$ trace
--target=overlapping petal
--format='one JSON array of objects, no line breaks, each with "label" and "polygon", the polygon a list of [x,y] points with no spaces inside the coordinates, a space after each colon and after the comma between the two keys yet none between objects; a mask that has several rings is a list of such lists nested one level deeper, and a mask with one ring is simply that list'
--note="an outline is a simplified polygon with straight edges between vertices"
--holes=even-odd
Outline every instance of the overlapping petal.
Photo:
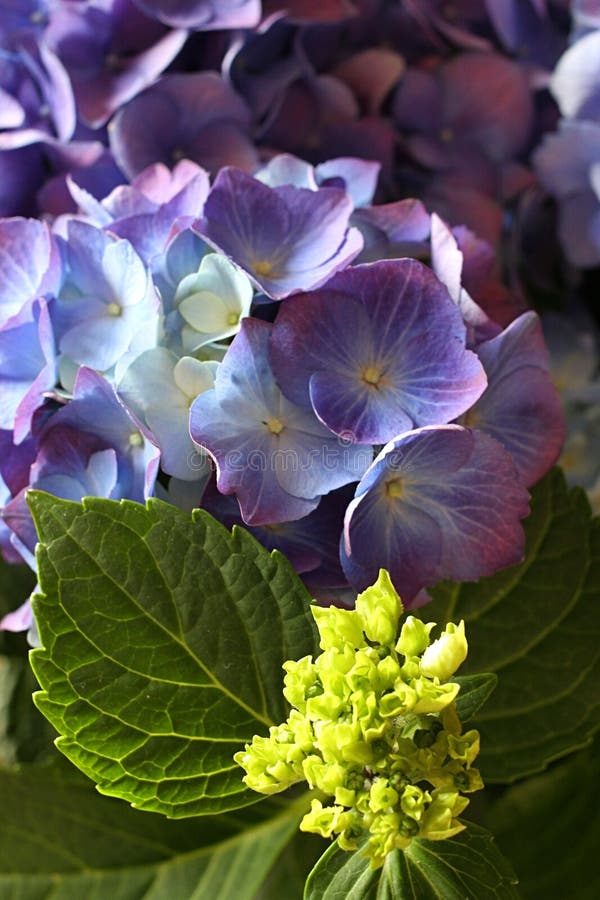
[{"label": "overlapping petal", "polygon": [[285,301],[277,317],[271,340],[271,357],[275,375],[284,393],[294,402],[313,408],[321,420],[338,435],[349,435],[356,441],[375,444],[387,442],[402,432],[424,425],[446,423],[466,410],[484,390],[486,381],[482,367],[474,355],[465,349],[465,328],[458,308],[430,269],[415,260],[403,259],[355,266],[333,278],[324,289]]},{"label": "overlapping petal", "polygon": [[324,188],[317,192],[288,185],[271,188],[255,179],[231,168],[220,171],[206,202],[203,217],[196,225],[198,233],[244,269],[261,289],[271,297],[279,299],[292,293],[319,286],[353,259],[362,247],[362,238],[357,230],[349,227],[348,222],[352,207],[352,200],[340,189]]},{"label": "overlapping petal", "polygon": [[256,525],[283,522],[301,518],[315,509],[322,494],[360,478],[370,463],[371,451],[339,440],[319,422],[312,411],[296,406],[284,397],[276,383],[268,361],[268,344],[271,327],[267,322],[246,318],[217,372],[214,390],[202,394],[191,406],[190,429],[193,440],[209,451],[217,463],[217,486],[224,494],[236,493],[245,523]]},{"label": "overlapping petal", "polygon": [[477,353],[486,371],[488,386],[481,398],[467,415],[467,422],[472,426],[482,430],[503,444],[512,456],[523,484],[530,486],[545,474],[559,456],[566,434],[565,420],[560,399],[549,375],[549,360],[538,316],[532,312],[526,312],[510,324],[502,333],[478,346]]},{"label": "overlapping petal", "polygon": [[454,425],[418,429],[388,444],[381,452],[360,483],[346,514],[341,551],[342,563],[348,579],[357,590],[362,590],[376,578],[379,567],[387,568],[405,606],[409,608],[420,589],[443,579],[473,581],[502,567],[519,562],[523,555],[524,541],[520,520],[529,513],[528,494],[518,479],[513,460],[500,444],[487,435]]}]

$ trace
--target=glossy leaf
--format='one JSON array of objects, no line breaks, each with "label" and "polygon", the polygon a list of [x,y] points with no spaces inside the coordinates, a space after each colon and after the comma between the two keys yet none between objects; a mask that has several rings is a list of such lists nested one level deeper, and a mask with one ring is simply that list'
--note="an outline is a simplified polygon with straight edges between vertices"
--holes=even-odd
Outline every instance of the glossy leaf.
[{"label": "glossy leaf", "polygon": [[498,678],[494,673],[482,673],[477,675],[465,676],[453,676],[452,681],[460,684],[460,691],[456,701],[457,712],[461,722],[466,723],[475,716],[478,711],[486,702],[497,686]]},{"label": "glossy leaf", "polygon": [[269,800],[259,805],[222,816],[194,818],[181,822],[127,808],[120,802],[101,796],[73,770],[67,773],[52,769],[23,770],[17,773],[0,772],[0,796],[4,813],[0,822],[0,896],[25,900],[141,900],[205,900],[251,900],[285,844],[294,833],[303,804]]},{"label": "glossy leaf", "polygon": [[547,772],[511,787],[486,816],[486,824],[493,829],[499,845],[509,856],[518,874],[523,893],[527,900],[543,900],[572,897],[578,900],[595,900],[600,894],[600,869],[598,865],[598,848],[600,844],[600,742],[596,741],[592,751],[587,749],[570,757]]},{"label": "glossy leaf", "polygon": [[389,855],[382,869],[372,870],[367,859],[358,852],[352,853],[341,850],[335,842],[321,858],[307,879],[304,900],[441,900],[462,900],[475,897],[479,900],[509,900],[520,897],[515,888],[516,878],[510,866],[497,848],[490,833],[476,825],[470,823],[467,829],[451,839],[439,841],[413,840],[405,852],[395,851]]},{"label": "glossy leaf", "polygon": [[470,652],[460,675],[490,671],[498,676],[498,687],[471,724],[481,732],[481,752],[477,761],[485,782],[509,782],[544,769],[550,762],[588,744],[599,724],[600,699],[600,521],[593,519],[583,490],[567,488],[562,473],[556,469],[532,490],[532,514],[525,523],[527,549],[525,562],[474,584],[442,584],[433,591],[435,601],[421,610],[424,618],[439,622],[465,620]]},{"label": "glossy leaf", "polygon": [[30,501],[41,543],[37,551],[41,591],[34,603],[43,648],[32,652],[32,664],[43,691],[35,696],[39,708],[60,733],[56,746],[106,793],[126,799],[136,807],[179,817],[214,813],[242,806],[260,799],[242,783],[242,771],[233,761],[233,754],[256,733],[265,733],[269,725],[286,718],[282,663],[314,651],[314,630],[307,592],[287,561],[278,553],[269,553],[241,528],[231,534],[205,512],[195,511],[193,518],[166,504],[151,499],[146,506],[91,498],[80,504],[33,492]]}]

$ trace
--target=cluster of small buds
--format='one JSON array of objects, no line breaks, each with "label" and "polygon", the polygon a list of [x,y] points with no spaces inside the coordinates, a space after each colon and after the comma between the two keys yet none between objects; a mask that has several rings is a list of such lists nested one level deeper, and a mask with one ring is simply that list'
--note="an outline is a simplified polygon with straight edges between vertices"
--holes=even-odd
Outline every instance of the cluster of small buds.
[{"label": "cluster of small buds", "polygon": [[460,687],[449,680],[468,654],[463,622],[448,625],[437,641],[429,638],[433,626],[409,615],[399,629],[402,605],[386,571],[381,569],[377,582],[357,597],[355,610],[312,607],[323,651],[314,662],[310,656],[285,663],[285,696],[293,708],[286,723],[271,728],[268,737],[257,737],[234,757],[246,771],[245,784],[260,793],[273,794],[304,780],[325,799],[334,798],[331,806],[316,798],[299,828],[337,839],[341,848],[354,851],[368,834],[365,851],[373,868],[380,868],[389,852],[407,847],[415,836],[435,840],[451,837],[465,827],[457,818],[470,802],[464,795],[484,787],[479,772],[471,766],[479,751],[479,733],[474,730],[463,733],[454,702]]}]

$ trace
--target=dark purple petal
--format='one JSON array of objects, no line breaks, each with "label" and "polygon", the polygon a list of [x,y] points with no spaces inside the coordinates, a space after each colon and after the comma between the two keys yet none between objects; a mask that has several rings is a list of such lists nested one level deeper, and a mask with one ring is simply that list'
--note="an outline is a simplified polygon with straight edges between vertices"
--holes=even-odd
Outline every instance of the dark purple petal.
[{"label": "dark purple petal", "polygon": [[322,284],[354,258],[362,247],[362,239],[356,229],[347,228],[353,202],[344,192],[329,187],[314,191],[286,185],[273,189],[238,170],[227,168],[220,172],[206,201],[203,218],[194,226],[200,235],[228,256],[248,273],[262,290],[275,299]]},{"label": "dark purple petal", "polygon": [[46,40],[63,62],[71,78],[80,117],[93,128],[103,125],[117,109],[153,82],[175,57],[185,42],[188,33],[183,29],[167,30],[155,20],[147,18],[128,0],[100,4],[72,3],[61,4],[54,13],[46,33]]},{"label": "dark purple petal", "polygon": [[528,495],[518,478],[511,458],[498,442],[484,434],[451,425],[420,429],[405,435],[385,447],[364,477],[346,514],[341,550],[343,567],[349,580],[358,591],[374,582],[380,567],[387,567],[407,609],[420,589],[443,579],[473,581],[522,560],[524,548],[524,535],[519,520],[529,513]]},{"label": "dark purple petal", "polygon": [[[191,74],[167,74],[120,110],[113,120],[110,131],[110,145],[118,163],[129,176],[133,177],[150,165],[159,161],[171,166],[180,159],[189,158],[208,169],[241,162],[240,155],[252,162],[251,169],[256,168],[256,157],[249,135],[250,113],[244,102],[215,72],[202,72]],[[224,140],[224,146],[219,148],[219,140]]]},{"label": "dark purple petal", "polygon": [[530,486],[540,479],[558,458],[567,433],[561,402],[549,374],[549,360],[539,319],[535,313],[527,311],[496,337],[477,346],[477,353],[486,371],[488,386],[481,398],[466,415],[466,421],[472,427],[482,430],[503,444],[512,456],[523,484]]}]

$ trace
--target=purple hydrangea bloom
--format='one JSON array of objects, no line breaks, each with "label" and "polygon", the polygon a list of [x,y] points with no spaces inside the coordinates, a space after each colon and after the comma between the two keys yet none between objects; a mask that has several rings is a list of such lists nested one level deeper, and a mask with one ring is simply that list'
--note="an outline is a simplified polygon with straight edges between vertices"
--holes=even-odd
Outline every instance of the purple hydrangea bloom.
[{"label": "purple hydrangea bloom", "polygon": [[230,529],[235,525],[244,525],[259,542],[269,550],[277,549],[286,556],[311,590],[328,590],[347,587],[347,580],[342,570],[339,554],[339,542],[343,527],[344,513],[354,493],[352,486],[341,488],[324,496],[315,510],[303,518],[289,522],[248,527],[243,521],[238,503],[234,495],[223,495],[217,490],[215,480],[209,479],[200,499],[192,505],[204,508]]},{"label": "purple hydrangea bloom", "polygon": [[144,352],[129,366],[117,388],[118,395],[130,410],[146,427],[161,451],[161,467],[165,473],[186,481],[195,481],[203,476],[202,467],[198,465],[200,452],[189,435],[189,411],[192,401],[205,391],[213,388],[217,363],[199,361],[191,357],[178,358],[166,348],[158,347]]},{"label": "purple hydrangea bloom", "polygon": [[553,1],[543,0],[485,0],[488,14],[503,45],[508,51],[519,56],[523,62],[541,66],[548,71],[552,70],[558,57],[564,49],[566,42],[566,28],[560,28],[550,14],[549,7]]},{"label": "purple hydrangea bloom", "polygon": [[28,40],[18,50],[3,52],[0,59],[0,150],[16,149],[38,142],[68,142],[73,135],[76,123],[75,104],[71,85],[63,64],[46,44]]},{"label": "purple hydrangea bloom", "polygon": [[72,221],[68,227],[68,241],[64,246],[65,274],[53,311],[53,315],[60,351],[76,363],[105,371],[119,363],[126,354],[138,353],[156,343],[158,322],[158,300],[147,269],[128,241],[122,240],[82,222]]},{"label": "purple hydrangea bloom", "polygon": [[275,322],[271,342],[271,357],[275,375],[285,395],[294,402],[313,409],[326,426],[339,435],[351,435],[354,440],[365,443],[385,443],[405,431],[424,425],[447,423],[470,407],[486,388],[485,374],[476,356],[465,348],[465,328],[459,311],[443,285],[427,267],[411,258],[356,266],[334,277],[323,289],[285,301]]},{"label": "purple hydrangea bloom", "polygon": [[252,28],[258,24],[261,14],[261,5],[260,0],[192,0],[153,0],[149,3],[144,0],[133,0],[148,16],[154,17],[170,26],[202,31],[224,29]]},{"label": "purple hydrangea bloom", "polygon": [[152,163],[162,162],[169,166],[183,158],[191,159],[210,171],[217,171],[221,166],[234,165],[252,172],[257,166],[257,155],[249,134],[250,113],[244,102],[215,72],[202,72],[190,74],[167,74],[129,103],[122,107],[113,120],[109,129],[110,145],[118,164],[131,179]]},{"label": "purple hydrangea bloom", "polygon": [[503,444],[512,456],[523,484],[528,487],[541,478],[558,458],[566,436],[566,427],[560,399],[549,375],[549,356],[544,340],[540,320],[534,312],[527,312],[520,316],[500,334],[480,344],[476,351],[486,371],[488,386],[482,397],[466,415],[466,423],[487,433]]},{"label": "purple hydrangea bloom", "polygon": [[0,406],[0,429],[14,430],[15,444],[21,443],[29,433],[33,413],[44,402],[44,392],[54,388],[56,381],[56,359],[54,337],[48,309],[43,299],[25,304],[19,312],[0,329],[0,390],[2,394],[2,402]]},{"label": "purple hydrangea bloom", "polygon": [[447,288],[450,295],[459,308],[468,331],[470,346],[497,335],[501,329],[474,300],[463,285],[464,255],[453,232],[437,214],[433,213],[431,217],[431,267],[438,277]]},{"label": "purple hydrangea bloom", "polygon": [[473,581],[523,559],[524,537],[519,521],[529,513],[527,492],[520,482],[510,456],[499,443],[487,435],[454,425],[424,428],[405,434],[385,447],[364,476],[346,513],[341,553],[344,570],[352,585],[359,591],[373,583],[381,566],[387,568],[407,609],[420,590],[441,580]]},{"label": "purple hydrangea bloom", "polygon": [[600,123],[588,121],[562,120],[558,133],[547,135],[533,157],[536,170],[542,184],[557,200],[559,209],[559,224],[558,231],[562,246],[572,265],[583,267],[591,267],[600,264]]},{"label": "purple hydrangea bloom", "polygon": [[182,229],[193,222],[201,214],[209,188],[208,174],[196,164],[188,160],[180,160],[171,171],[162,163],[158,163],[144,170],[128,185],[118,185],[101,203],[71,180],[69,185],[72,195],[91,223],[129,241],[145,263],[150,264],[155,257],[162,254],[174,230]]},{"label": "purple hydrangea bloom", "polygon": [[56,241],[45,223],[33,219],[13,218],[0,221],[0,327],[4,326],[7,321],[19,313],[25,304],[37,298],[54,293],[59,287],[61,276],[61,260]]},{"label": "purple hydrangea bloom", "polygon": [[272,326],[261,320],[246,318],[218,370],[214,390],[203,393],[191,406],[190,429],[192,438],[213,456],[217,465],[217,487],[224,494],[236,493],[245,522],[252,525],[273,524],[301,518],[315,509],[321,496],[336,488],[359,479],[369,464],[372,456],[370,449],[341,441],[320,423],[312,411],[297,406],[283,397],[268,363],[268,344]]},{"label": "purple hydrangea bloom", "polygon": [[381,259],[407,256],[426,257],[428,250],[426,242],[430,234],[430,217],[422,203],[414,199],[407,199],[374,206],[366,206],[354,211],[351,218],[351,223],[360,230],[364,241],[364,247],[356,262],[371,262]]},{"label": "purple hydrangea bloom", "polygon": [[[494,53],[465,53],[442,65],[435,74],[414,68],[409,69],[398,87],[394,101],[394,118],[400,129],[409,133],[408,146],[417,161],[434,169],[467,169],[490,161],[497,165],[510,159],[523,149],[531,131],[533,112],[530,90],[524,71],[514,62]],[[496,102],[490,103],[490,96],[496,97]]]},{"label": "purple hydrangea bloom", "polygon": [[49,45],[61,59],[69,74],[75,95],[79,117],[93,128],[101,127],[117,109],[153,82],[172,61],[184,44],[188,33],[182,29],[168,30],[154,19],[148,18],[129,0],[93,0],[85,3],[62,3],[54,9],[45,36]]},{"label": "purple hydrangea bloom", "polygon": [[290,154],[279,154],[273,158],[254,175],[256,179],[272,188],[287,185],[314,190],[320,187],[335,187],[346,191],[351,197],[355,207],[363,207],[371,203],[376,189],[378,176],[381,166],[378,162],[353,158],[333,159],[315,166]]},{"label": "purple hydrangea bloom", "polygon": [[26,548],[33,554],[37,540],[35,527],[27,506],[25,495],[28,489],[42,490],[64,499],[79,501],[87,495],[120,499],[121,495],[118,489],[118,467],[116,451],[98,436],[65,426],[57,426],[50,429],[41,442],[39,452],[30,472],[30,483],[3,510],[3,519]]},{"label": "purple hydrangea bloom", "polygon": [[114,389],[103,376],[93,370],[82,366],[79,370],[75,382],[72,400],[52,416],[40,436],[40,443],[44,441],[51,429],[68,426],[82,433],[91,435],[116,452],[119,496],[142,502],[152,493],[158,469],[160,451],[152,442],[147,429],[133,417],[119,398]]},{"label": "purple hydrangea bloom", "polygon": [[195,226],[199,234],[246,271],[257,285],[272,298],[279,299],[292,293],[320,286],[355,257],[362,247],[362,239],[357,229],[347,227],[353,202],[345,192],[332,188],[324,188],[314,191],[288,185],[272,188],[235,169],[225,168],[218,175],[206,201],[203,218]]}]

